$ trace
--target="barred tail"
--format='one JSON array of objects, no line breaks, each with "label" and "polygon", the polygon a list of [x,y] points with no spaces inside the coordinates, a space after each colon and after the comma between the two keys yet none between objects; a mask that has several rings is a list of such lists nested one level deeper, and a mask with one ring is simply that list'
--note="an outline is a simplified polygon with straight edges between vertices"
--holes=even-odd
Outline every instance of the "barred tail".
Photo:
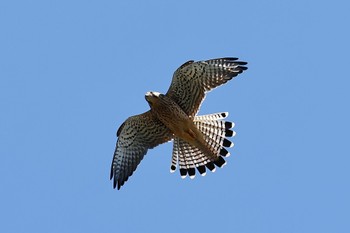
[{"label": "barred tail", "polygon": [[224,147],[232,147],[234,144],[226,138],[231,137],[237,133],[230,129],[234,127],[234,122],[223,121],[228,115],[227,111],[222,113],[218,113],[200,116],[195,116],[194,123],[203,134],[208,147],[212,150],[217,157],[217,160],[211,160],[209,156],[205,154],[197,147],[193,146],[181,139],[176,137],[174,140],[173,151],[170,172],[175,172],[178,163],[181,177],[184,178],[189,174],[190,178],[195,178],[195,168],[203,177],[206,173],[206,168],[214,172],[216,168],[215,165],[222,168],[226,163],[223,157],[227,157],[231,154]]}]

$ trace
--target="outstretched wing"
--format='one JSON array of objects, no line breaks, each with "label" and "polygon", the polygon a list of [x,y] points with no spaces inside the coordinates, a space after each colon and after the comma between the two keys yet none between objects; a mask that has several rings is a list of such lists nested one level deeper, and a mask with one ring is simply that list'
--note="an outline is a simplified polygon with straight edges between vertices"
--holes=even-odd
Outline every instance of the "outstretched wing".
[{"label": "outstretched wing", "polygon": [[142,114],[130,117],[120,126],[117,132],[118,139],[116,145],[114,156],[112,161],[110,179],[114,178],[113,186],[119,189],[128,179],[134,172],[148,150],[160,144],[168,141],[172,139],[172,134],[166,126],[153,116],[151,112],[149,111]]},{"label": "outstretched wing", "polygon": [[193,61],[189,61],[185,63],[176,70],[173,76],[172,82],[166,95],[170,97],[190,116],[194,116],[198,111],[202,101],[205,97],[205,93],[218,86],[222,85],[247,69],[246,62],[238,61],[238,58],[221,58],[204,61],[195,62]]}]

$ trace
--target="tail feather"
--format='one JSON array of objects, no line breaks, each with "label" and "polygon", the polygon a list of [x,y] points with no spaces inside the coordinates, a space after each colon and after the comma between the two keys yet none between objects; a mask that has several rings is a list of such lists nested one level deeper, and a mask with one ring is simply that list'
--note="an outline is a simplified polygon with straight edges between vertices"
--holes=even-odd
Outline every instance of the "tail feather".
[{"label": "tail feather", "polygon": [[176,137],[174,140],[174,144],[175,142],[177,143],[178,151],[178,159],[180,171],[181,177],[184,178],[187,176],[187,164],[186,160],[185,153],[182,143],[181,144],[179,139],[178,141]]},{"label": "tail feather", "polygon": [[[174,141],[174,148],[177,147],[177,154],[173,154],[173,158],[177,156],[179,157],[178,164],[179,162],[180,173],[182,178],[186,178],[187,174],[191,177],[189,178],[194,178],[195,176],[195,168],[197,168],[201,175],[205,175],[205,167],[204,167],[208,159],[204,155],[201,150],[196,147],[193,146],[183,140],[179,138],[175,138]],[[175,159],[173,159],[172,162],[171,168],[175,167],[175,169],[171,169],[172,172],[174,172],[176,168],[174,164]]]},{"label": "tail feather", "polygon": [[172,162],[170,171],[173,172],[176,170],[177,166],[178,163],[181,177],[185,178],[188,173],[191,178],[195,176],[195,170],[194,172],[195,163],[193,158],[196,154],[198,150],[193,150],[189,144],[179,138],[175,138],[174,140],[173,153]]},{"label": "tail feather", "polygon": [[170,172],[173,173],[175,172],[177,168],[177,164],[179,163],[179,147],[177,138],[176,137],[173,141],[173,146],[172,159],[171,163]]},{"label": "tail feather", "polygon": [[214,121],[212,120],[216,121],[224,119],[228,116],[228,112],[222,112],[222,113],[206,114],[208,115],[195,116],[195,120],[200,121]]},{"label": "tail feather", "polygon": [[218,158],[212,161],[209,156],[205,154],[197,147],[193,146],[179,138],[174,139],[173,153],[170,172],[175,172],[178,163],[180,172],[182,178],[186,178],[187,174],[193,179],[195,175],[195,167],[199,172],[203,177],[206,173],[206,168],[214,172],[215,170],[215,166],[222,167],[227,163],[223,157],[227,157],[231,154],[224,147],[232,147],[234,144],[226,138],[235,136],[235,132],[230,128],[234,127],[234,123],[222,120],[228,116],[227,112],[222,113],[218,113],[194,117],[194,123],[202,133],[208,145]]}]

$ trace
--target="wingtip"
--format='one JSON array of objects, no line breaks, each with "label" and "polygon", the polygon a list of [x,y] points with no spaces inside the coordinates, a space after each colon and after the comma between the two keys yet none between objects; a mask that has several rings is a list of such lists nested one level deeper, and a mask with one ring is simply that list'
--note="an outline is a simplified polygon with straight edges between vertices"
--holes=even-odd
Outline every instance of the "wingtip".
[{"label": "wingtip", "polygon": [[117,186],[117,190],[121,190],[120,189],[128,179],[123,180],[125,181],[120,181],[120,180],[116,183],[118,183]]},{"label": "wingtip", "polygon": [[238,68],[243,71],[247,70],[249,68],[246,66],[240,66],[242,65],[246,65],[247,64],[245,61],[246,64],[243,64],[239,65]]},{"label": "wingtip", "polygon": [[241,65],[247,65],[248,63],[244,61],[235,61],[236,64]]},{"label": "wingtip", "polygon": [[[237,57],[225,57],[221,59],[225,60],[230,61],[235,64],[240,65],[242,65],[243,66],[248,64],[248,62],[243,61],[239,61],[239,58]],[[246,69],[248,68],[246,67],[245,67]]]}]

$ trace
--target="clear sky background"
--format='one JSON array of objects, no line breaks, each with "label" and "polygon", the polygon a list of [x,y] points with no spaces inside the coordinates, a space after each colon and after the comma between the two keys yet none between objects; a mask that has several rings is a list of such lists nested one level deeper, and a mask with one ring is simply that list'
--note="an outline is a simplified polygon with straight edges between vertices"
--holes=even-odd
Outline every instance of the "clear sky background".
[{"label": "clear sky background", "polygon": [[[0,8],[0,201],[0,232],[58,232],[226,232],[251,233],[350,232],[350,196],[349,103],[350,1],[310,1],[306,0],[276,1],[65,1],[56,1],[0,1]],[[250,63],[248,71],[208,95],[201,109],[201,114],[230,111],[229,119],[235,122],[237,133],[227,166],[203,177],[181,180],[179,173],[169,174],[172,143],[167,143],[149,151],[132,177],[119,191],[113,189],[109,179],[110,165],[115,147],[117,128],[127,117],[149,110],[143,95],[148,91],[167,92],[174,70],[189,59],[202,60],[226,56],[235,56]]]}]

